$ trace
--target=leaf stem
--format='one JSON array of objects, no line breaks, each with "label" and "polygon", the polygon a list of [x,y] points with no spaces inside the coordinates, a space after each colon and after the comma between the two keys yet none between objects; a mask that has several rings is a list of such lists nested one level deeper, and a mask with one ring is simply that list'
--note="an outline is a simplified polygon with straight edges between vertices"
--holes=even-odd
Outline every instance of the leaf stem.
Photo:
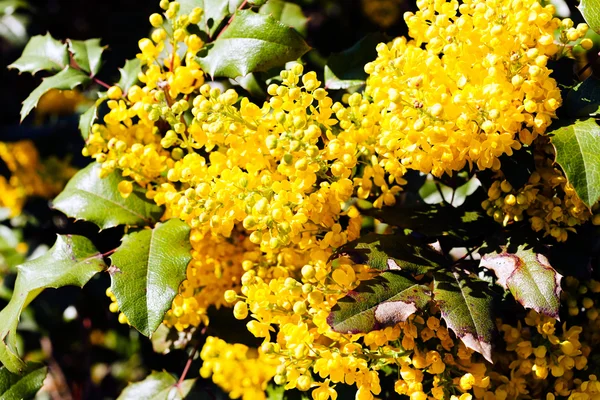
[{"label": "leaf stem", "polygon": [[[179,388],[184,381],[193,361],[194,357],[198,350],[200,344],[199,340],[194,347],[192,351],[189,356],[183,371],[176,385],[175,386]],[[201,335],[204,335],[206,332],[206,328],[208,327],[204,327],[201,332]]]},{"label": "leaf stem", "polygon": [[117,250],[117,248],[115,248],[113,249],[101,254],[103,258],[104,257],[107,257],[116,252]]}]

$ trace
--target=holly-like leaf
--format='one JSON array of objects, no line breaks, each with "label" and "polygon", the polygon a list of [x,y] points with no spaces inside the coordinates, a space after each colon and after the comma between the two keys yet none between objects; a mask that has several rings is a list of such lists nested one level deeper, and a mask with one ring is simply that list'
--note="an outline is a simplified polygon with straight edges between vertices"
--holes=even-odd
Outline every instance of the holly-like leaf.
[{"label": "holly-like leaf", "polygon": [[22,374],[13,373],[4,367],[0,368],[0,399],[5,400],[18,400],[34,398],[35,394],[40,390],[46,377],[48,371],[47,367],[40,363],[28,362],[25,367]]},{"label": "holly-like leaf", "polygon": [[308,51],[309,47],[296,31],[286,26],[269,15],[261,15],[248,10],[242,10],[236,12],[232,22],[214,42],[208,46],[206,56],[197,59],[203,70],[212,76],[235,78],[252,72],[265,71],[296,59]]},{"label": "holly-like leaf", "polygon": [[472,275],[456,271],[434,273],[434,300],[438,306],[447,325],[467,347],[483,355],[488,361],[492,363],[491,354],[492,346],[491,341],[495,329],[492,311],[492,295],[487,283]]},{"label": "holly-like leaf", "polygon": [[199,7],[203,9],[202,17],[198,25],[199,29],[207,33],[211,38],[217,32],[220,27],[224,24],[226,19],[237,9],[241,2],[241,0],[180,0],[180,15],[189,14],[195,7]]},{"label": "holly-like leaf", "polygon": [[522,245],[513,253],[508,252],[505,246],[500,253],[495,253],[484,254],[479,265],[493,271],[498,278],[497,283],[511,292],[517,301],[527,308],[531,308],[540,313],[559,320],[561,282],[562,276],[550,265],[548,259],[543,255],[535,252],[531,249],[527,249]]},{"label": "holly-like leaf", "polygon": [[560,127],[550,132],[552,143],[556,149],[556,160],[565,173],[567,178],[579,197],[588,207],[592,207],[600,198],[600,128],[592,118],[584,120],[579,120],[569,125]]},{"label": "holly-like leaf", "polygon": [[600,3],[596,0],[581,0],[580,4],[578,8],[585,20],[589,27],[597,33],[600,33]]},{"label": "holly-like leaf", "polygon": [[271,15],[283,24],[293,28],[304,36],[306,35],[306,27],[308,19],[305,17],[301,7],[297,4],[280,0],[269,0],[266,4],[262,5],[259,11],[260,14]]},{"label": "holly-like leaf", "polygon": [[52,89],[69,90],[86,83],[90,81],[90,77],[81,71],[70,67],[69,66],[55,75],[43,79],[41,84],[31,92],[29,96],[24,100],[20,115],[21,115],[21,122],[35,108],[40,98],[47,92]]},{"label": "holly-like leaf", "polygon": [[138,75],[141,70],[141,63],[140,59],[134,58],[136,59],[126,60],[125,64],[123,68],[119,68],[120,75],[120,79],[117,85],[121,88],[123,93],[126,94],[131,87],[138,82]]},{"label": "holly-like leaf", "polygon": [[364,84],[367,77],[364,67],[367,62],[374,60],[377,56],[376,45],[387,40],[387,36],[381,33],[373,33],[362,39],[350,48],[339,53],[331,54],[327,61],[324,72],[325,76],[325,87],[332,90],[342,89],[357,88]]},{"label": "holly-like leaf", "polygon": [[431,294],[428,288],[402,275],[397,271],[386,271],[371,280],[364,281],[357,287],[340,300],[332,309],[327,321],[334,331],[342,333],[364,333],[394,325],[405,320],[416,311],[424,308],[431,298]]},{"label": "holly-like leaf", "polygon": [[129,384],[120,395],[117,400],[180,400],[185,398],[189,393],[195,383],[195,379],[184,380],[179,386],[175,377],[166,372],[158,372],[154,371],[141,382]]},{"label": "holly-like leaf", "polygon": [[87,141],[91,129],[93,125],[98,117],[98,108],[103,102],[107,100],[107,97],[101,97],[91,106],[83,113],[80,116],[78,125],[82,138]]},{"label": "holly-like leaf", "polygon": [[67,44],[64,44],[57,40],[48,33],[45,36],[39,35],[32,37],[26,46],[20,58],[19,58],[8,67],[18,69],[20,73],[27,72],[34,74],[41,70],[56,72],[63,70],[69,63],[69,57],[67,48]]},{"label": "holly-like leaf", "polygon": [[18,273],[12,297],[9,303],[0,313],[0,320],[2,324],[0,328],[0,362],[13,373],[19,373],[25,370],[26,364],[18,357],[16,331],[21,313],[26,306],[46,288],[56,288],[72,285],[82,287],[97,273],[106,268],[102,255],[96,249],[90,240],[82,236],[72,235],[58,235],[57,239],[52,248],[42,256],[24,263],[17,268]]},{"label": "holly-like leaf", "polygon": [[53,200],[53,207],[61,211],[70,217],[93,222],[102,229],[107,229],[118,225],[143,226],[155,222],[161,217],[163,210],[152,201],[146,198],[144,190],[138,185],[134,183],[134,188],[129,197],[123,198],[118,190],[118,185],[123,178],[118,171],[111,172],[106,178],[100,178],[101,165],[94,162],[77,173],[67,184],[63,191]]},{"label": "holly-like leaf", "polygon": [[84,41],[68,40],[69,49],[73,54],[73,58],[79,67],[93,76],[97,74],[100,68],[102,54],[106,48],[106,46],[100,46],[101,39],[91,39]]},{"label": "holly-like leaf", "polygon": [[178,292],[180,283],[186,278],[187,265],[191,259],[191,245],[189,241],[190,226],[178,219],[172,219],[164,223],[158,223],[154,229],[144,229],[124,236],[121,245],[111,257],[111,288],[117,300],[120,309],[125,315],[131,325],[146,336],[151,336],[162,322],[165,314],[171,307],[173,299]]},{"label": "holly-like leaf", "polygon": [[401,270],[417,274],[421,274],[445,265],[446,261],[443,256],[426,243],[405,235],[381,235],[373,233],[369,233],[354,241],[350,242],[339,248],[334,256],[348,256],[357,263],[369,265],[373,269],[382,271],[391,270]]}]

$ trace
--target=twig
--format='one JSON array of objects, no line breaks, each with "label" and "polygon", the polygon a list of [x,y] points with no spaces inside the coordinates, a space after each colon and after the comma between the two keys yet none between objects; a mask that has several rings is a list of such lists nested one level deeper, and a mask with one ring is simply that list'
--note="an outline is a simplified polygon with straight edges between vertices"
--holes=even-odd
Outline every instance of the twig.
[{"label": "twig", "polygon": [[[199,340],[194,347],[192,351],[189,356],[183,371],[179,379],[179,380],[175,386],[179,388],[184,381],[193,361],[193,359],[198,350],[200,344]],[[204,327],[200,333],[202,335],[206,334],[207,327]]]}]

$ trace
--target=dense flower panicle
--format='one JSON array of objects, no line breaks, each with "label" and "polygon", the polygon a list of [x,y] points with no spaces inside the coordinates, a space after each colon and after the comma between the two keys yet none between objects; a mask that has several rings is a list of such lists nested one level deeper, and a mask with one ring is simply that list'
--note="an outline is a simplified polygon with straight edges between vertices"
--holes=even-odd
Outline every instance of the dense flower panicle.
[{"label": "dense flower panicle", "polygon": [[[506,226],[513,221],[518,222],[524,220],[528,215],[531,228],[535,231],[543,231],[545,235],[550,235],[558,241],[566,241],[568,237],[568,232],[575,232],[575,227],[580,225],[590,220],[596,225],[600,224],[597,204],[590,211],[577,195],[574,189],[568,182],[564,174],[553,162],[554,152],[547,139],[537,140],[534,148],[535,170],[530,176],[527,183],[521,188],[516,189],[506,180],[502,178],[494,181],[488,190],[488,198],[481,205],[490,217]],[[500,177],[504,176],[499,172]]]},{"label": "dense flower panicle", "polygon": [[[553,18],[554,6],[542,7],[537,0],[467,1],[460,4],[456,1],[421,0],[417,2],[419,9],[415,14],[407,13],[405,17],[412,40],[398,38],[386,45],[377,46],[378,58],[364,67],[369,75],[365,92],[382,111],[377,150],[383,166],[397,168],[398,161],[405,167],[440,176],[475,164],[481,169],[500,169],[499,157],[532,142],[537,136],[544,133],[561,102],[560,93],[547,65],[549,58],[557,56],[568,41],[580,39],[586,29],[565,29],[560,20]],[[553,34],[556,28],[561,29],[560,42],[555,42]]]},{"label": "dense flower panicle", "polygon": [[241,344],[229,344],[217,337],[207,337],[206,342],[199,355],[204,361],[199,374],[204,378],[212,377],[213,381],[229,394],[232,399],[255,400],[266,399],[265,391],[269,382],[275,374],[277,364],[263,354],[260,349],[253,349]]},{"label": "dense flower panicle", "polygon": [[233,237],[237,242],[209,235],[205,236],[194,230],[189,237],[193,247],[192,259],[187,268],[187,278],[180,287],[179,293],[174,299],[172,308],[166,313],[164,325],[175,328],[180,331],[203,324],[208,325],[206,311],[211,306],[218,308],[226,304],[223,294],[228,291],[240,292],[240,282],[243,272],[242,262],[249,257],[256,246],[249,242],[245,236]]},{"label": "dense flower panicle", "polygon": [[61,160],[55,157],[41,160],[38,152],[33,142],[28,140],[11,143],[0,142],[0,159],[6,166],[10,174],[8,178],[0,175],[0,207],[7,207],[13,216],[19,215],[28,197],[40,197],[49,199],[58,194],[67,182],[75,172],[74,168],[70,166],[67,160]]},{"label": "dense flower panicle", "polygon": [[[543,149],[545,132],[562,100],[546,62],[564,53],[566,45],[584,36],[586,28],[553,18],[554,9],[532,0],[418,1],[418,12],[405,15],[412,39],[399,38],[377,47],[378,58],[364,67],[369,76],[364,93],[347,94],[335,104],[314,72],[306,72],[300,63],[291,64],[267,89],[268,100],[258,105],[234,91],[206,82],[195,57],[203,41],[186,27],[200,20],[201,8],[184,15],[178,2],[160,1],[166,17],[153,13],[151,38],[140,39],[141,81],[124,92],[116,85],[107,92],[109,110],[102,124],[94,125],[84,152],[102,164],[102,175],[119,168],[124,176],[118,190],[126,197],[132,192],[132,180],[145,187],[147,197],[166,208],[164,219],[179,218],[190,225],[193,250],[185,279],[163,323],[183,332],[208,323],[207,308],[227,306],[263,344],[258,350],[210,337],[201,353],[204,364],[200,374],[211,378],[233,398],[263,398],[267,382],[312,393],[313,400],[337,399],[336,385],[356,385],[356,399],[369,400],[382,395],[380,372],[391,365],[398,371],[394,391],[411,399],[520,399],[552,392],[560,396],[596,390],[595,376],[585,373],[589,346],[580,341],[581,327],[555,327],[556,322],[532,312],[516,327],[500,323],[506,349],[499,352],[493,369],[455,337],[440,319],[440,311],[433,307],[396,325],[366,333],[339,333],[331,329],[327,318],[339,299],[375,274],[369,267],[342,256],[332,261],[335,249],[360,236],[363,220],[353,201],[364,198],[378,208],[395,203],[409,168],[440,177],[467,167],[497,171],[498,179],[489,190],[489,199],[483,206],[491,217],[505,224],[529,218],[533,228],[564,241],[567,231],[593,217],[543,151],[536,157],[536,170],[523,188],[513,189],[501,174],[499,157],[527,145]],[[111,292],[111,311],[118,312],[117,300]],[[590,324],[600,320],[588,311]]]}]

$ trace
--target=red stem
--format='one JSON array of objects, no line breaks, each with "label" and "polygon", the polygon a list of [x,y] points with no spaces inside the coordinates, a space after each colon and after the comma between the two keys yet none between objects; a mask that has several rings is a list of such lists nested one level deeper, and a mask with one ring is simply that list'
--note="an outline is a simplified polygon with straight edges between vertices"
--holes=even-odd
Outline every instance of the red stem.
[{"label": "red stem", "polygon": [[108,84],[95,77],[91,77],[94,82],[106,88],[106,89],[110,89],[111,86]]},{"label": "red stem", "polygon": [[116,252],[117,250],[117,248],[110,250],[100,255],[102,255],[102,257],[106,257]]}]

